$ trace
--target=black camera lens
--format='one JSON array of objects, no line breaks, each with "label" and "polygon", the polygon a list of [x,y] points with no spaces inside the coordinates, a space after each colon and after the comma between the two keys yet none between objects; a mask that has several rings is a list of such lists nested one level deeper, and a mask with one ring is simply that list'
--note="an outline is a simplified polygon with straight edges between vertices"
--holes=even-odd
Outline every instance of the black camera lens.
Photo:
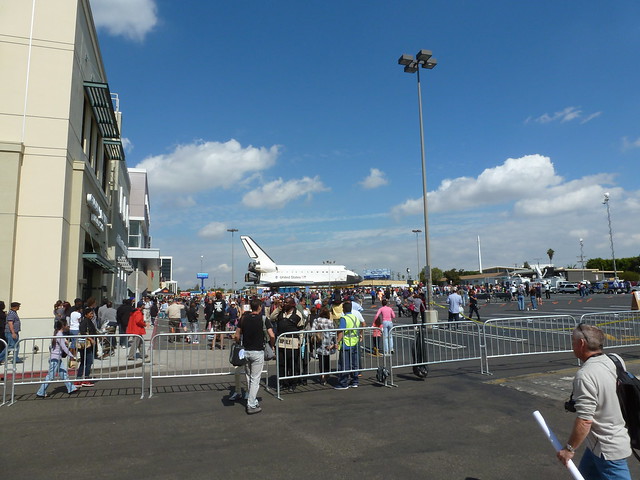
[{"label": "black camera lens", "polygon": [[575,413],[576,411],[575,404],[575,400],[572,399],[572,397],[569,401],[565,402],[564,407],[567,412]]}]

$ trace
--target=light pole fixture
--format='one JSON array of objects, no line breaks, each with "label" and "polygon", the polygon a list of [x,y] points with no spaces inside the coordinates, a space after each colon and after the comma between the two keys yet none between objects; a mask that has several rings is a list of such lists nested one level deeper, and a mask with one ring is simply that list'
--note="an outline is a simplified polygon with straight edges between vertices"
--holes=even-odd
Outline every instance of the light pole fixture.
[{"label": "light pole fixture", "polygon": [[429,50],[420,50],[414,58],[412,55],[404,54],[399,58],[398,63],[404,66],[405,73],[417,73],[417,84],[419,115],[420,137],[422,172],[423,206],[425,242],[425,270],[427,309],[432,309],[432,278],[429,245],[427,186],[423,124],[422,101],[420,78],[420,67],[428,69],[433,69],[437,64],[436,59],[432,57],[432,52]]},{"label": "light pole fixture", "polygon": [[232,270],[231,281],[231,286],[232,292],[235,292],[235,288],[234,261],[234,233],[239,231],[237,230],[239,229],[231,228],[226,231],[231,233],[231,244],[232,248],[231,253],[231,266]]},{"label": "light pole fixture", "polygon": [[608,219],[608,223],[611,249],[613,262],[614,276],[614,281],[617,280],[617,272],[615,255],[614,248],[612,229],[609,202],[610,197],[609,193],[604,193],[604,198],[602,203],[606,206]]},{"label": "light pole fixture", "polygon": [[332,265],[336,263],[335,260],[327,260],[323,261],[323,264],[328,265],[329,277],[329,290],[331,296],[331,265]]},{"label": "light pole fixture", "polygon": [[420,280],[420,271],[421,273],[420,265],[419,244],[419,233],[422,233],[422,230],[418,229],[413,229],[412,232],[416,234],[416,241],[417,261],[418,267],[417,274],[418,284]]}]

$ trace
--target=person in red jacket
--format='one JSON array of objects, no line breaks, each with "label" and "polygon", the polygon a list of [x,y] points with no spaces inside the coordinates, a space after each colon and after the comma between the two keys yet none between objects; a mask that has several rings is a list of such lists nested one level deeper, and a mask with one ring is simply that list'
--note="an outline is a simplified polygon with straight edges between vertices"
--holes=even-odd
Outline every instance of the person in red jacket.
[{"label": "person in red jacket", "polygon": [[[145,336],[146,331],[145,328],[147,325],[144,320],[144,315],[143,311],[144,305],[144,301],[139,301],[137,307],[130,315],[127,327],[126,334]],[[131,337],[131,343],[128,360],[135,360],[136,356],[136,351],[139,351],[140,355],[146,359],[149,357],[144,354],[142,339],[136,336],[137,337]]]}]

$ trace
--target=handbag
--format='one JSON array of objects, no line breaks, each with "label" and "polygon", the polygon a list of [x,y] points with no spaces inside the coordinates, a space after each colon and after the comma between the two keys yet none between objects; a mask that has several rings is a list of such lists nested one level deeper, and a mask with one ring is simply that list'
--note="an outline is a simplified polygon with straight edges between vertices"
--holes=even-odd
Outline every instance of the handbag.
[{"label": "handbag", "polygon": [[241,344],[237,343],[233,343],[231,346],[229,360],[230,363],[235,366],[242,366],[246,364],[246,359],[244,354],[245,352],[244,348]]},{"label": "handbag", "polygon": [[94,341],[92,338],[88,337],[86,339],[82,339],[77,341],[77,349],[80,350],[90,349],[94,345]]},{"label": "handbag", "polygon": [[269,343],[266,343],[264,349],[264,359],[265,361],[269,361],[275,359],[275,354],[273,349]]}]

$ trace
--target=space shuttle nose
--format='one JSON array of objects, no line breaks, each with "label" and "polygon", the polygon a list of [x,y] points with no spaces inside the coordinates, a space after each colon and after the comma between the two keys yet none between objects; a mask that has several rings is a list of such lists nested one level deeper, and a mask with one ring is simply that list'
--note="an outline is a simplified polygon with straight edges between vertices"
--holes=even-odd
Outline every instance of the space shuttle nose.
[{"label": "space shuttle nose", "polygon": [[350,284],[355,284],[359,283],[363,281],[363,277],[359,275],[355,274],[351,275],[347,275],[347,283]]}]

